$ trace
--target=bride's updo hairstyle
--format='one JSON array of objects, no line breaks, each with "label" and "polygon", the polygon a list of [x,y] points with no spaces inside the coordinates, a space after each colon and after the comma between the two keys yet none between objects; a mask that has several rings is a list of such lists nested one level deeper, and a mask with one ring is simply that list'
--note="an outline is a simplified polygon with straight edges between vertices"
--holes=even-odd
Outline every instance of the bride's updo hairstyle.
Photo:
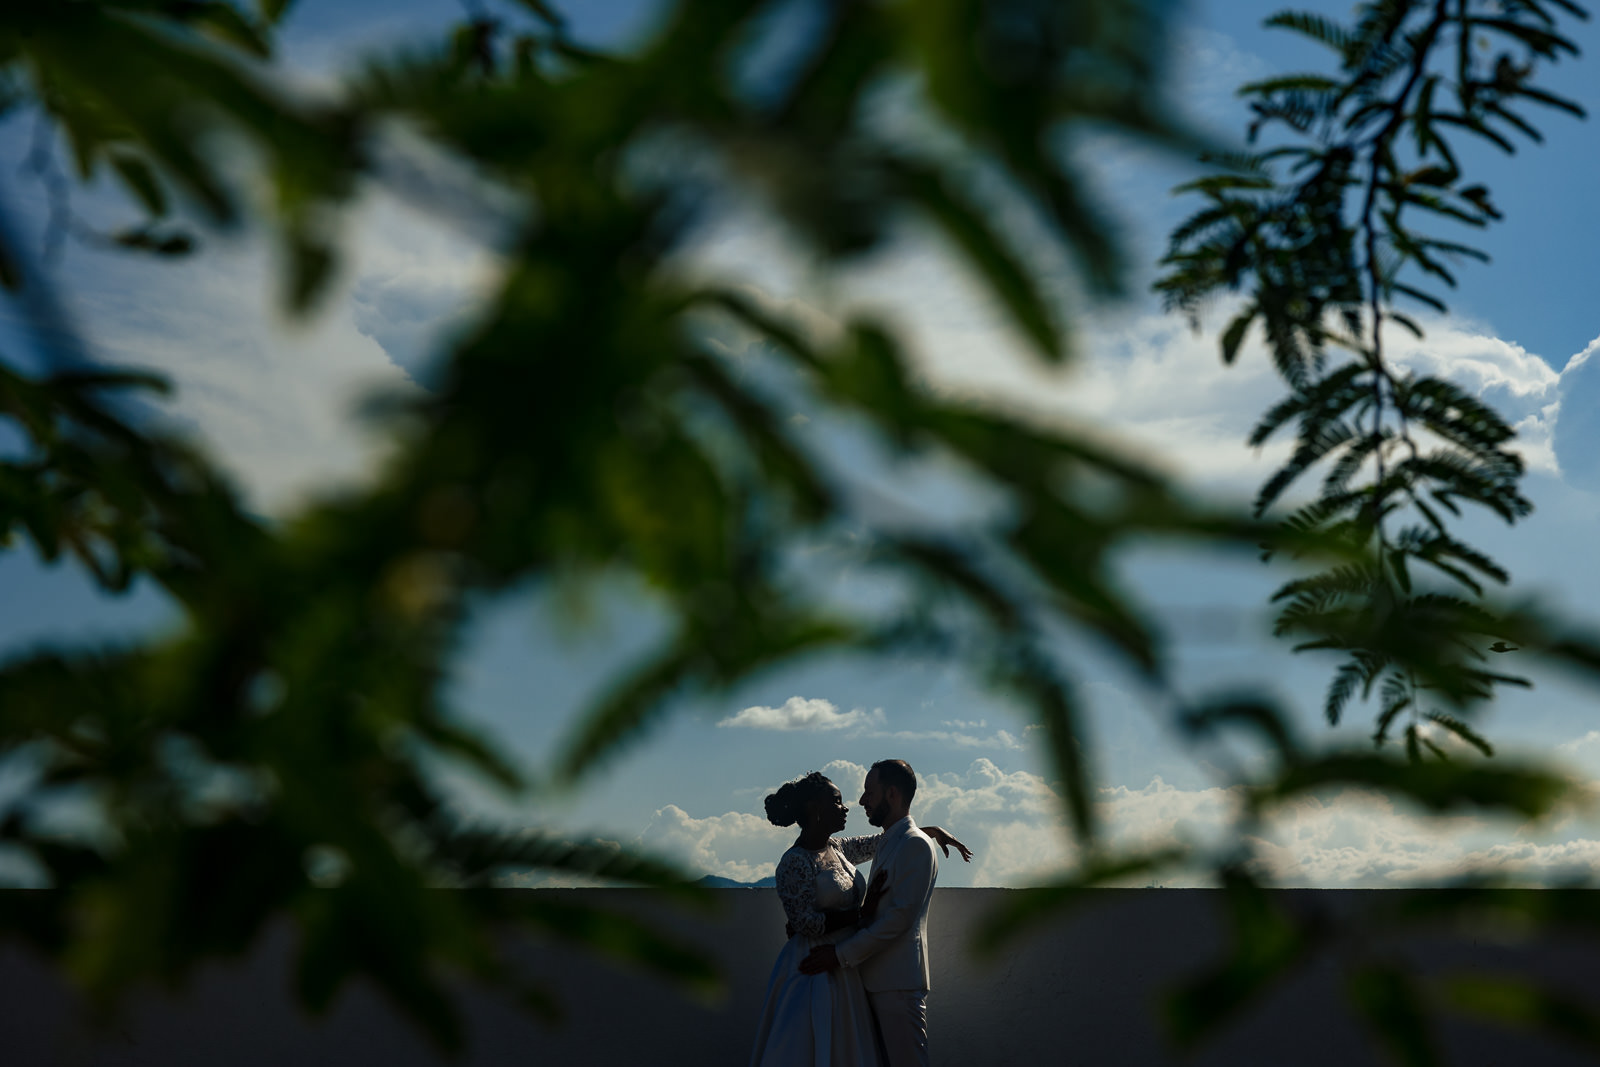
[{"label": "bride's updo hairstyle", "polygon": [[833,782],[819,771],[814,771],[786,783],[765,798],[765,811],[770,822],[781,827],[793,825],[802,820],[809,804],[812,800],[824,795]]}]

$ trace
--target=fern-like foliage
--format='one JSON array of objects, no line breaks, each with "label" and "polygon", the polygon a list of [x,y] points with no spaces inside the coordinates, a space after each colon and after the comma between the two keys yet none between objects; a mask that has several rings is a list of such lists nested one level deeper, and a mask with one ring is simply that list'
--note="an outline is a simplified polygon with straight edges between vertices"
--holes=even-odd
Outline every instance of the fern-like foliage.
[{"label": "fern-like foliage", "polygon": [[1325,698],[1326,716],[1336,724],[1353,698],[1378,695],[1376,743],[1386,743],[1403,715],[1406,750],[1415,758],[1442,754],[1445,735],[1489,755],[1492,751],[1463,718],[1498,685],[1521,680],[1481,670],[1482,653],[1503,631],[1480,603],[1487,588],[1510,580],[1505,568],[1452,533],[1450,525],[1470,503],[1512,524],[1532,510],[1520,487],[1524,464],[1512,447],[1514,431],[1496,411],[1446,378],[1415,373],[1393,351],[1391,323],[1422,341],[1424,331],[1406,305],[1447,312],[1439,290],[1455,286],[1457,263],[1488,257],[1439,227],[1481,228],[1500,217],[1485,187],[1464,175],[1453,140],[1467,134],[1510,152],[1517,138],[1540,138],[1521,110],[1532,104],[1582,115],[1581,107],[1532,85],[1536,68],[1576,49],[1559,31],[1557,16],[1585,14],[1566,2],[1382,0],[1361,5],[1351,26],[1317,14],[1281,13],[1267,22],[1326,45],[1337,57],[1337,72],[1298,73],[1251,83],[1240,90],[1252,107],[1251,154],[1215,159],[1219,171],[1179,188],[1206,201],[1174,234],[1159,287],[1170,305],[1194,317],[1204,302],[1222,292],[1241,292],[1245,303],[1221,333],[1222,357],[1231,364],[1257,324],[1289,393],[1267,412],[1248,439],[1254,447],[1292,429],[1295,447],[1257,493],[1258,515],[1295,500],[1283,523],[1296,534],[1338,536],[1371,562],[1338,565],[1280,588],[1276,631],[1302,648],[1342,654]]}]

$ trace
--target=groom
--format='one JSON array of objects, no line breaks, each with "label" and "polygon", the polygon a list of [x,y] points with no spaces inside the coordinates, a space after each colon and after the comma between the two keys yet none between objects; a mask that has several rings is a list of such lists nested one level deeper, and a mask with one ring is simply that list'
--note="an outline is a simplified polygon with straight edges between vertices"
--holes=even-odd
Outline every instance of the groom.
[{"label": "groom", "polygon": [[930,987],[926,919],[938,867],[934,842],[918,828],[908,813],[917,786],[913,770],[904,760],[885,760],[874,764],[866,777],[860,801],[871,824],[884,829],[884,838],[873,861],[873,879],[864,913],[872,913],[857,932],[835,944],[818,946],[799,964],[802,973],[815,974],[841,967],[857,967],[867,992],[889,1067],[926,1067],[929,1063],[926,1020],[926,996]]}]

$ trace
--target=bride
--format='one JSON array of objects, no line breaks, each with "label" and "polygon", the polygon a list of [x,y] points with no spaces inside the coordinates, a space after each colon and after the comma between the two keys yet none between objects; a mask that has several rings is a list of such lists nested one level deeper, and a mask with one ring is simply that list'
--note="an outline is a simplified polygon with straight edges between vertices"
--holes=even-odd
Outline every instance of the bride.
[{"label": "bride", "polygon": [[[879,1062],[870,1004],[856,968],[842,968],[814,975],[800,974],[799,963],[817,946],[837,942],[870,919],[876,903],[856,865],[875,857],[882,834],[844,838],[833,837],[846,826],[848,810],[837,787],[825,776],[815,771],[785,784],[764,800],[769,821],[779,826],[799,825],[801,831],[794,845],[783,854],[776,869],[776,889],[785,911],[790,936],[773,967],[750,1067],[875,1067]],[[937,826],[920,828],[946,850],[953,845],[967,858],[971,852]]]}]

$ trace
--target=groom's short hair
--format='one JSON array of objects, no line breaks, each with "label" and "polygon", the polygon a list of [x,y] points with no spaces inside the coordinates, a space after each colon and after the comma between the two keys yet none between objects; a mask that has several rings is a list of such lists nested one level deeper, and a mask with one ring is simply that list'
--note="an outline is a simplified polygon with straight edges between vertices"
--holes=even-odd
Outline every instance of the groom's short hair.
[{"label": "groom's short hair", "polygon": [[907,762],[897,759],[880,760],[873,764],[870,770],[877,773],[880,785],[885,788],[893,787],[899,790],[905,802],[909,807],[916,790],[916,777],[914,771]]}]

